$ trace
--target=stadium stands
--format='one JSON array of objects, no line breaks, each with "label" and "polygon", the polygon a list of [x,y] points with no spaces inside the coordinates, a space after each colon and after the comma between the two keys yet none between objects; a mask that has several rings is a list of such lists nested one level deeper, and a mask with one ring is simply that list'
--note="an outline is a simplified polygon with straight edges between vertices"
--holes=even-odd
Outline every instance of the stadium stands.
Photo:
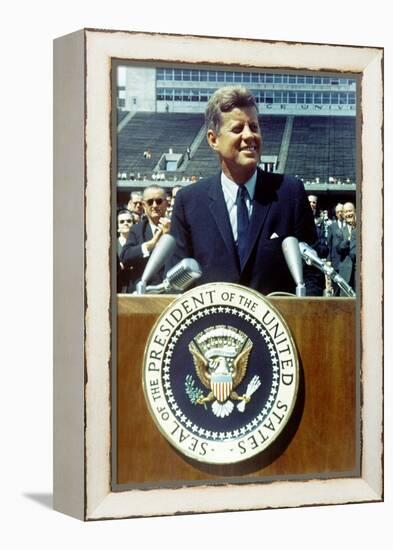
[{"label": "stadium stands", "polygon": [[[203,123],[203,114],[137,112],[118,135],[118,172],[151,174],[163,154],[168,152],[172,148],[174,153],[185,154],[186,149],[194,140]],[[146,149],[150,149],[152,154],[150,159],[144,158],[143,154]]]},{"label": "stadium stands", "polygon": [[[162,155],[172,149],[174,153],[184,154],[184,160],[177,171],[166,172],[166,180],[180,180],[184,177],[197,177],[217,173],[219,166],[217,158],[208,145],[205,137],[199,141],[197,138],[204,124],[203,114],[137,112],[118,134],[118,173],[138,174],[150,180],[154,170]],[[356,182],[356,118],[347,116],[294,116],[285,166],[279,164],[280,171],[299,176],[306,182],[318,178],[322,182],[327,182],[331,177],[344,181],[349,178],[352,182]],[[260,118],[263,135],[263,155],[272,155],[279,156],[287,117],[283,115],[265,115]],[[191,161],[185,154],[186,148],[192,145],[195,139]],[[150,159],[144,158],[143,152],[149,148],[152,154]]]},{"label": "stadium stands", "polygon": [[297,175],[305,181],[310,181],[318,177],[323,181],[327,182],[331,177],[345,181],[348,177],[352,181],[356,181],[356,121],[355,117],[329,116],[295,116],[285,170],[288,173]]},{"label": "stadium stands", "polygon": [[[193,154],[191,160],[187,164],[184,174],[189,176],[196,175],[203,175],[214,174],[219,171],[219,164],[217,156],[213,153],[205,137],[201,142],[195,153]],[[182,174],[178,173],[177,177],[182,177]]]},{"label": "stadium stands", "polygon": [[263,155],[279,155],[281,144],[287,116],[276,115],[278,116],[264,115],[263,117],[259,117],[260,125],[263,136]]}]

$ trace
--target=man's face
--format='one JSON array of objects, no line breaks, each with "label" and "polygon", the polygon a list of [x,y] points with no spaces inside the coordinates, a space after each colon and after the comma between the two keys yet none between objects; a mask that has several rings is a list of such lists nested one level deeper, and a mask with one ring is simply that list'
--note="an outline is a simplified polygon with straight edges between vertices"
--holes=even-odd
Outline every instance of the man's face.
[{"label": "man's face", "polygon": [[314,214],[316,212],[317,206],[317,198],[314,196],[309,196],[308,198],[310,206]]},{"label": "man's face", "polygon": [[143,200],[143,206],[146,214],[148,218],[153,224],[157,225],[160,218],[165,216],[166,211],[168,204],[166,199],[166,195],[164,190],[160,189],[156,189],[146,189]]},{"label": "man's face", "polygon": [[343,208],[341,205],[340,207],[336,207],[336,216],[337,220],[342,221],[344,218]]},{"label": "man's face", "polygon": [[129,232],[133,224],[132,221],[131,214],[125,213],[120,213],[118,216],[118,232],[123,235],[127,235]]},{"label": "man's face", "polygon": [[355,209],[354,211],[354,206],[350,204],[346,205],[344,205],[343,210],[343,212],[344,218],[347,224],[351,225],[355,225],[356,220]]},{"label": "man's face", "polygon": [[131,199],[129,203],[129,208],[131,208],[131,211],[138,213],[140,215],[144,214],[143,213],[143,204],[142,197],[143,196],[139,197],[140,196],[132,198]]},{"label": "man's face", "polygon": [[262,142],[262,138],[259,125],[257,110],[253,107],[246,108],[234,108],[232,111],[221,114],[221,126],[217,135],[213,130],[209,130],[207,135],[210,146],[217,152],[220,158],[222,170],[227,177],[238,183],[243,183],[249,179],[257,167],[260,158]]}]

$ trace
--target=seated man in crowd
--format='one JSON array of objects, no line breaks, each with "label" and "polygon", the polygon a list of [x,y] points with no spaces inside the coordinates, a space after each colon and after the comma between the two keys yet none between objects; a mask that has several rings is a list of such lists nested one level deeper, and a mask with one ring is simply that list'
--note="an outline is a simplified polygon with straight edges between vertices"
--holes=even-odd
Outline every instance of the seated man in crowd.
[{"label": "seated man in crowd", "polygon": [[[153,185],[144,190],[142,201],[145,215],[141,222],[135,225],[130,232],[127,241],[124,246],[121,253],[120,259],[123,265],[127,268],[133,267],[133,285],[135,286],[140,279],[142,275],[150,254],[157,244],[162,235],[169,232],[170,228],[170,220],[165,216],[168,205],[166,191],[161,187]],[[159,272],[150,283],[157,284],[161,282],[163,277],[163,272]]]}]

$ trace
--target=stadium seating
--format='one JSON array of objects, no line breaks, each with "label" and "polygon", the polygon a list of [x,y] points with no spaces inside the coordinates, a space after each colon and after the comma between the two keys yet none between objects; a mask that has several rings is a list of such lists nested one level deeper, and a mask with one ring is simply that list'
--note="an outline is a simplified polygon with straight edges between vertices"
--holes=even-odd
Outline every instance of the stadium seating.
[{"label": "stadium seating", "polygon": [[[185,154],[186,149],[194,140],[203,123],[203,114],[165,113],[137,112],[118,135],[118,172],[146,174],[150,175],[163,154],[168,152],[171,147],[174,153]],[[150,159],[144,158],[143,153],[149,148],[152,154]]]},{"label": "stadium seating", "polygon": [[295,116],[294,121],[285,172],[299,176],[305,181],[311,181],[317,177],[326,182],[332,177],[336,179],[356,181],[355,171],[356,167],[356,132],[355,127],[356,121],[355,117],[327,116]]},{"label": "stadium seating", "polygon": [[[154,169],[163,154],[168,152],[170,148],[176,153],[185,154],[184,160],[178,171],[166,173],[166,180],[180,180],[184,177],[198,177],[216,173],[219,168],[217,157],[212,151],[204,138],[196,145],[190,161],[185,155],[186,148],[192,144],[204,124],[203,114],[165,113],[137,112],[118,134],[118,172],[123,173],[145,176],[150,180]],[[327,182],[330,177],[344,181],[348,178],[356,182],[356,117],[340,116],[295,116],[290,140],[286,165],[282,170],[286,173],[299,176],[306,182],[318,178],[322,182]],[[263,155],[279,155],[287,117],[283,115],[263,115],[260,119],[263,136]],[[150,159],[144,158],[143,152],[149,148],[153,154]]]},{"label": "stadium seating", "polygon": [[263,136],[263,155],[279,155],[281,143],[286,122],[286,116],[276,115],[278,116],[268,115],[263,115],[260,119],[260,125]]}]

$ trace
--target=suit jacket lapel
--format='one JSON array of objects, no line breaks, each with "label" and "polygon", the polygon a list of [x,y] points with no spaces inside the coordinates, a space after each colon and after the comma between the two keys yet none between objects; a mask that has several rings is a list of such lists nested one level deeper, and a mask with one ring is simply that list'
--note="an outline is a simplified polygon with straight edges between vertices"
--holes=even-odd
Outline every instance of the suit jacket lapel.
[{"label": "suit jacket lapel", "polygon": [[244,268],[249,258],[261,232],[268,213],[270,209],[272,201],[275,195],[275,190],[268,180],[267,175],[258,170],[258,174],[256,183],[252,214],[250,222],[248,237],[248,250],[243,268]]},{"label": "suit jacket lapel", "polygon": [[235,244],[234,242],[232,229],[229,218],[228,212],[223,193],[221,184],[220,175],[213,179],[208,193],[210,201],[209,206],[212,216],[216,223],[221,236],[229,253],[232,257],[235,263],[238,265],[238,257]]}]

